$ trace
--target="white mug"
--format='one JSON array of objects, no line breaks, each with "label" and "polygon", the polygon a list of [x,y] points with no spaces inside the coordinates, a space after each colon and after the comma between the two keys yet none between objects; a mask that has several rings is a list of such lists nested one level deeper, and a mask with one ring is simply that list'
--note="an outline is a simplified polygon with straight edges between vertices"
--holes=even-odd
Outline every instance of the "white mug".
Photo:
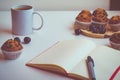
[{"label": "white mug", "polygon": [[[12,33],[15,35],[28,35],[32,33],[34,29],[35,30],[40,30],[43,26],[43,19],[41,15],[40,14],[40,13],[34,11],[32,6],[28,5],[16,5],[18,6],[14,6],[11,8],[12,22]],[[38,27],[37,28],[33,27],[33,15],[36,14],[40,17],[41,21],[40,23],[42,24]]]}]

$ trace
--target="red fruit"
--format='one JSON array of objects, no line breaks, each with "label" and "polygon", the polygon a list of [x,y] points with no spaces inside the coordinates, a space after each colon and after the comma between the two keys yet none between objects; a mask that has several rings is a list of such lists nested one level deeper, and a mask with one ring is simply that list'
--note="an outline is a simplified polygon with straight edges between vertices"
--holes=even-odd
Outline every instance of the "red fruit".
[{"label": "red fruit", "polygon": [[30,37],[25,37],[24,40],[25,45],[26,44],[30,43],[31,39]]},{"label": "red fruit", "polygon": [[75,35],[80,35],[81,34],[81,30],[79,29],[75,29]]},{"label": "red fruit", "polygon": [[19,37],[15,37],[14,40],[19,42],[20,44],[21,41]]}]

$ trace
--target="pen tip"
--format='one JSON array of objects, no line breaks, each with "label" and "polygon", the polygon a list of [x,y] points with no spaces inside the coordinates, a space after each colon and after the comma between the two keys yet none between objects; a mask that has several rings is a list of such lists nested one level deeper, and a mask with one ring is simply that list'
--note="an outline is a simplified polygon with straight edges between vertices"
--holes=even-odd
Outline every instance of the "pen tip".
[{"label": "pen tip", "polygon": [[89,56],[88,55],[87,60],[92,62],[94,67],[94,62],[91,56]]}]

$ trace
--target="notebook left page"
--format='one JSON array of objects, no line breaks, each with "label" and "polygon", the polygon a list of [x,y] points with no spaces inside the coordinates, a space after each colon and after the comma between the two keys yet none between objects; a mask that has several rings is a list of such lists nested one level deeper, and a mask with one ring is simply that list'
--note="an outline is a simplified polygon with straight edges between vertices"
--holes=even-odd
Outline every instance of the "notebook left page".
[{"label": "notebook left page", "polygon": [[54,67],[55,67],[55,65],[62,68],[63,68],[68,74],[70,70],[75,66],[83,59],[84,59],[85,56],[89,54],[90,51],[94,49],[96,45],[91,41],[84,39],[74,39],[70,40],[66,40],[58,42],[57,44],[52,47],[48,49],[44,52],[42,53],[38,56],[33,59],[29,62],[27,64],[31,65],[38,64],[43,66],[46,65],[50,65]]}]

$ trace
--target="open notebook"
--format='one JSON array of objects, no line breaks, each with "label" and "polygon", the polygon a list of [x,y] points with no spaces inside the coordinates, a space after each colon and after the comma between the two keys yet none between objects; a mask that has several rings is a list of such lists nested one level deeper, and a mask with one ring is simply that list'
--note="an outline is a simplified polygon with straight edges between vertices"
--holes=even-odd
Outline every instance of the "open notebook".
[{"label": "open notebook", "polygon": [[[112,75],[118,66],[120,66],[120,51],[116,50],[106,46],[96,45],[93,41],[84,39],[73,39],[71,40],[66,40],[60,41],[44,51],[34,58],[27,63],[25,64],[28,66],[34,67],[49,71],[62,74],[66,76],[78,79],[87,80],[91,79],[89,77],[87,66],[86,64],[86,60],[87,56],[91,56],[94,60],[95,64],[95,68],[94,66],[96,78],[98,80],[109,80]],[[116,80],[119,80],[120,78],[120,76],[118,76]]]}]

